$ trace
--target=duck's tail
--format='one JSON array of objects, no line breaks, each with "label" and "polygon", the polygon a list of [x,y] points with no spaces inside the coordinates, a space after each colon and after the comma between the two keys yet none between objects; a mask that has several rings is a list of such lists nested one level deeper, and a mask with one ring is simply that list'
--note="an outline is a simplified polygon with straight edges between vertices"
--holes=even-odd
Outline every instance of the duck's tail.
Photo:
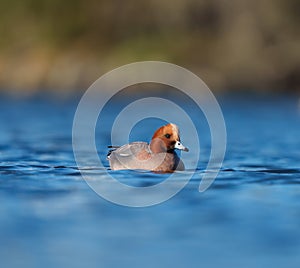
[{"label": "duck's tail", "polygon": [[107,154],[107,159],[109,159],[112,152],[119,148],[120,148],[120,146],[116,146],[110,145],[106,147],[110,149]]}]

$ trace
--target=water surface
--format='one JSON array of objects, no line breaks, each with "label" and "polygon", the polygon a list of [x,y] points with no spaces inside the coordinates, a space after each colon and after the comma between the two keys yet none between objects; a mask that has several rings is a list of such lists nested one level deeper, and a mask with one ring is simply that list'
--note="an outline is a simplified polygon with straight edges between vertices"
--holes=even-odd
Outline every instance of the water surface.
[{"label": "water surface", "polygon": [[[91,190],[81,177],[73,157],[71,136],[73,116],[77,105],[76,100],[56,101],[50,98],[12,99],[3,96],[0,101],[1,108],[0,119],[1,128],[0,137],[0,258],[2,267],[81,267],[85,265],[92,267],[202,267],[267,267],[300,267],[300,166],[300,112],[297,99],[293,97],[259,97],[226,95],[218,97],[223,111],[227,127],[228,140],[226,157],[219,175],[210,189],[203,193],[198,193],[198,186],[206,165],[210,147],[209,134],[199,118],[198,129],[203,128],[201,140],[201,156],[195,174],[185,189],[165,203],[148,208],[129,208],[115,205],[101,198]],[[104,122],[97,131],[97,144],[99,153],[106,169],[90,168],[90,172],[99,175],[106,184],[107,171],[124,183],[143,186],[155,184],[167,175],[127,171],[115,172],[108,170],[108,164],[105,160],[106,147],[110,142],[110,122]],[[160,121],[152,120],[139,124],[133,131],[130,139],[148,141]],[[182,141],[192,148],[193,142],[182,126]],[[123,104],[115,102],[112,109],[117,111]],[[187,157],[187,168],[193,159]],[[108,117],[103,121],[112,119]]]}]

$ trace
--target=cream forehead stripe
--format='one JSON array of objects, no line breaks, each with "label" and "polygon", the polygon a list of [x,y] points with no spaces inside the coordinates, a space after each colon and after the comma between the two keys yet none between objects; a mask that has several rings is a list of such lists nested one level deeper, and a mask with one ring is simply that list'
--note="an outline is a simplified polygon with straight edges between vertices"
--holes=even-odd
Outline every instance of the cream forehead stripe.
[{"label": "cream forehead stripe", "polygon": [[172,123],[170,124],[172,128],[172,132],[173,132],[176,137],[177,135],[178,140],[180,136],[180,135],[178,126]]}]

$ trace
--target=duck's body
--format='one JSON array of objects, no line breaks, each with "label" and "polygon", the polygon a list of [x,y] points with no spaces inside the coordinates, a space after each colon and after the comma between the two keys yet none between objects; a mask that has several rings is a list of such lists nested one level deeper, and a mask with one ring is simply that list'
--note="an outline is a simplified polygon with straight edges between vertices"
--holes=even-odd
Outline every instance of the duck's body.
[{"label": "duck's body", "polygon": [[111,150],[108,155],[108,159],[112,170],[135,169],[149,170],[157,172],[173,172],[176,170],[184,170],[184,165],[174,150],[177,149],[188,151],[180,142],[179,130],[177,126],[173,124],[169,124],[158,129],[154,134],[150,143],[142,142],[135,142],[121,146],[121,147]]}]

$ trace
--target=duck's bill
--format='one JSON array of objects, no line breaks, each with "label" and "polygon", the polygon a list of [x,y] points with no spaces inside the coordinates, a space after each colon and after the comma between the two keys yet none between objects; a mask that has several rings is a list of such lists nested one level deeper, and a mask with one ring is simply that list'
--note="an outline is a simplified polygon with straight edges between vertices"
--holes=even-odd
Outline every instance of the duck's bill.
[{"label": "duck's bill", "polygon": [[190,150],[184,146],[178,141],[177,140],[174,147],[177,149],[187,152]]}]

